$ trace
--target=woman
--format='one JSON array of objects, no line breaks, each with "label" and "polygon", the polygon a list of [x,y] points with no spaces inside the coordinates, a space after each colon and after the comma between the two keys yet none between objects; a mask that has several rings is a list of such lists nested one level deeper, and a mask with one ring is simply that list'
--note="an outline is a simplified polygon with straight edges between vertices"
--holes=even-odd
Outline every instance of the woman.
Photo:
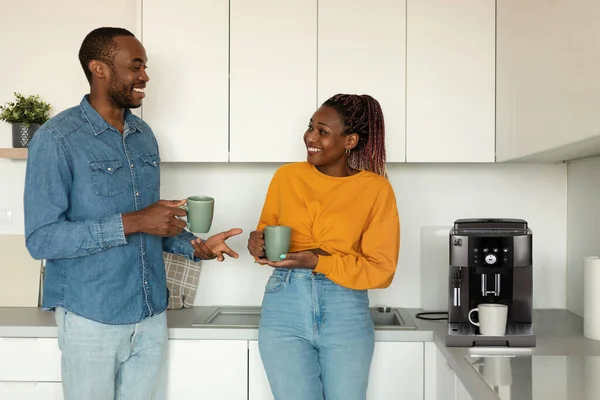
[{"label": "woman", "polygon": [[[374,329],[369,310],[368,289],[389,287],[395,273],[399,251],[399,220],[394,193],[385,171],[384,121],[379,102],[367,95],[338,94],[329,99],[313,114],[303,140],[307,148],[307,162],[288,164],[278,169],[271,181],[258,227],[250,236],[248,249],[258,262],[275,268],[265,288],[259,331],[259,350],[275,400],[365,400],[369,373],[374,347]],[[291,226],[292,230],[290,254],[281,255],[282,261],[273,262],[265,259],[263,229],[271,225]]]}]

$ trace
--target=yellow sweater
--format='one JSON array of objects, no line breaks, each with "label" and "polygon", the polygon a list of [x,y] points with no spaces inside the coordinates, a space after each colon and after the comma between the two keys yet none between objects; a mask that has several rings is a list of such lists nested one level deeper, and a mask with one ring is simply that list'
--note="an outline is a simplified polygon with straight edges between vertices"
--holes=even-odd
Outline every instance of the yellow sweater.
[{"label": "yellow sweater", "polygon": [[399,219],[394,191],[386,178],[365,170],[348,177],[333,177],[323,174],[310,164],[305,162],[284,165],[277,170],[270,184],[258,227],[261,231],[265,226],[276,225],[291,226],[292,232],[290,253],[319,248],[331,255],[319,257],[318,265],[314,271],[323,274],[341,286],[353,289],[371,289],[388,287],[392,281],[397,266],[400,242]]}]

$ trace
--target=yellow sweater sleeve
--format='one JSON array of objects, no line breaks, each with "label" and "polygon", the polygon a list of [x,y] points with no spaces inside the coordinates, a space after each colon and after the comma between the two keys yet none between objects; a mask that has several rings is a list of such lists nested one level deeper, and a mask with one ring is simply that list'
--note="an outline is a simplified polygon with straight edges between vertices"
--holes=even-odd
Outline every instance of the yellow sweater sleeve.
[{"label": "yellow sweater sleeve", "polygon": [[395,196],[392,187],[389,185],[382,188],[373,206],[373,216],[362,235],[361,248],[361,256],[347,254],[335,253],[329,256],[319,256],[319,261],[315,271],[323,274],[333,281],[344,287],[359,290],[381,288],[386,288],[391,284],[397,266],[400,244],[400,225]]}]

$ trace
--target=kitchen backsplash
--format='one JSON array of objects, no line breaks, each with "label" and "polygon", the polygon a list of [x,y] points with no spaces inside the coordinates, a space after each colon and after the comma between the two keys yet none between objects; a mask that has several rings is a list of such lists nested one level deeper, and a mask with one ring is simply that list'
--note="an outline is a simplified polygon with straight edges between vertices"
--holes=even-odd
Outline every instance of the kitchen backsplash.
[{"label": "kitchen backsplash", "polygon": [[[566,307],[567,241],[567,166],[562,164],[396,164],[388,166],[391,181],[395,189],[401,220],[401,249],[400,260],[394,281],[388,289],[373,291],[370,296],[372,304],[383,304],[418,308],[421,304],[421,277],[420,260],[421,227],[425,225],[451,225],[457,218],[476,217],[513,217],[527,219],[534,233],[534,307],[547,308],[562,308]],[[238,226],[246,231],[241,237],[230,239],[231,246],[240,253],[240,259],[219,263],[212,261],[203,264],[195,305],[259,305],[270,268],[258,266],[246,252],[247,235],[256,225],[270,178],[279,164],[167,164],[162,165],[162,197],[172,199],[184,198],[189,195],[210,195],[216,198],[215,219],[212,232]],[[0,209],[12,209],[12,223],[0,225],[0,234],[23,233],[22,199],[25,162],[0,160]],[[440,269],[446,270],[447,265],[439,265]],[[600,196],[597,189],[596,205]]]},{"label": "kitchen backsplash", "polygon": [[568,256],[567,267],[567,309],[583,316],[583,259],[588,256],[600,256],[600,214],[600,157],[596,157],[577,161],[568,164],[568,207],[567,252]]}]

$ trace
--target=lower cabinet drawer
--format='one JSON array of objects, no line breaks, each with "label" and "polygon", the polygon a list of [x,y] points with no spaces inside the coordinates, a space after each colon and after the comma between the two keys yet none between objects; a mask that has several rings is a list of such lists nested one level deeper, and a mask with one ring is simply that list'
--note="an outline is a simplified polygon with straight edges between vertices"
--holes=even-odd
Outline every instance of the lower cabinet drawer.
[{"label": "lower cabinet drawer", "polygon": [[64,400],[62,387],[60,382],[0,382],[0,399],[5,400]]},{"label": "lower cabinet drawer", "polygon": [[[49,338],[0,338],[0,381],[7,382],[61,382],[61,354],[58,344],[57,339]],[[0,396],[0,399],[4,400],[4,397]]]}]

